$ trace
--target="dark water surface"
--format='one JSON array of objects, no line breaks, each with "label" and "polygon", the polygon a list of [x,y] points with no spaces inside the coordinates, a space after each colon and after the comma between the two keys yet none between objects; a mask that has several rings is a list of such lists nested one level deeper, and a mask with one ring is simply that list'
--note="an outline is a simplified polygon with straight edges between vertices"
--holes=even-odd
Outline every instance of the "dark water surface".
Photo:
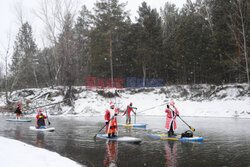
[{"label": "dark water surface", "polygon": [[[8,117],[0,116],[0,135],[10,138],[16,139],[35,146],[45,148],[49,150],[57,152],[60,154],[87,166],[107,166],[130,167],[155,166],[153,167],[168,166],[190,166],[195,167],[212,166],[210,167],[219,166],[250,166],[250,119],[216,118],[184,117],[184,120],[197,129],[196,130],[195,136],[204,136],[204,143],[194,143],[171,141],[152,139],[147,136],[151,133],[158,132],[164,132],[165,121],[165,117],[153,116],[137,116],[137,122],[148,124],[147,129],[142,129],[119,127],[119,136],[123,135],[137,137],[143,140],[140,145],[124,143],[111,142],[107,142],[103,140],[98,140],[94,141],[92,137],[103,125],[104,122],[103,117],[56,117],[50,118],[51,126],[55,127],[57,131],[50,133],[37,132],[29,130],[29,126],[36,124],[34,118],[31,123],[15,123],[6,121]],[[178,127],[177,134],[188,129],[180,120],[177,120]],[[120,122],[125,122],[124,117],[119,119]]]}]

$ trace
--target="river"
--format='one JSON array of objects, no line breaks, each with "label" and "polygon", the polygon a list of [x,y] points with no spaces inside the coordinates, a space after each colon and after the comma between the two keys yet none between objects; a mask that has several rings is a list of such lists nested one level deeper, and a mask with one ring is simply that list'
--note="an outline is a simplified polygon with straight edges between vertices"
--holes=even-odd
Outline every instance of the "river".
[{"label": "river", "polygon": [[[169,141],[149,138],[148,134],[158,132],[164,132],[165,121],[166,117],[154,116],[137,116],[136,123],[147,123],[147,129],[124,127],[119,127],[119,136],[131,136],[141,138],[142,144],[133,144],[117,142],[109,142],[102,140],[93,141],[92,136],[102,127],[104,123],[103,117],[79,117],[75,116],[63,117],[50,117],[51,126],[56,128],[56,132],[37,132],[29,130],[29,126],[35,125],[35,120],[33,117],[31,123],[15,123],[5,121],[11,117],[0,116],[0,135],[6,137],[19,140],[32,145],[54,151],[83,165],[99,167],[104,166],[133,167],[154,166],[152,167],[171,166],[185,167],[190,166],[194,167],[209,166],[213,167],[218,166],[250,166],[250,119],[220,118],[184,117],[182,118],[196,129],[195,135],[204,137],[204,142],[200,143],[194,142],[189,142]],[[179,119],[177,121],[178,128],[176,133],[181,133],[189,128]],[[125,122],[125,117],[119,117],[119,122]]]}]

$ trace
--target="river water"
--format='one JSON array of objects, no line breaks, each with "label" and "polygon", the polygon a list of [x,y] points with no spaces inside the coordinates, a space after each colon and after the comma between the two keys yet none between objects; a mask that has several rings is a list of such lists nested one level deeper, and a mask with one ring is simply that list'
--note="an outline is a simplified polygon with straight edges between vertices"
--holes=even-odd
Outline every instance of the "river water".
[{"label": "river water", "polygon": [[[218,166],[250,166],[250,119],[218,118],[186,117],[182,118],[196,129],[195,135],[204,137],[204,142],[200,143],[194,142],[189,142],[169,141],[149,138],[148,134],[158,132],[164,132],[165,121],[166,117],[154,116],[138,116],[136,119],[137,123],[147,123],[148,125],[146,129],[131,128],[119,127],[119,136],[131,136],[141,138],[142,144],[134,144],[115,142],[107,142],[104,140],[99,140],[93,141],[92,136],[102,127],[104,123],[103,117],[50,117],[51,126],[56,128],[56,132],[37,132],[29,130],[29,126],[35,125],[35,119],[30,123],[15,123],[6,121],[7,117],[0,116],[0,135],[10,138],[19,140],[32,145],[54,151],[83,165],[100,167],[105,166],[132,167],[154,166],[152,167],[171,166],[185,167],[189,166],[196,167],[209,166],[213,167]],[[178,119],[177,121],[178,129],[175,133],[181,133],[189,128]],[[119,122],[125,122],[125,117],[119,117]]]}]

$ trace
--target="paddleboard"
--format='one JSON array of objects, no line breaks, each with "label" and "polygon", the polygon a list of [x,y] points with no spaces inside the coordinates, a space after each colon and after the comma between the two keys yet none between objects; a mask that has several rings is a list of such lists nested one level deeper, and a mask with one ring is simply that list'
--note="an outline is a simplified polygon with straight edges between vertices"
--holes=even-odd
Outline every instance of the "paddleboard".
[{"label": "paddleboard", "polygon": [[108,138],[108,135],[106,134],[97,134],[96,138],[103,139],[111,141],[126,142],[133,143],[137,143],[137,144],[141,143],[141,139],[133,137],[125,136],[120,136]]},{"label": "paddleboard", "polygon": [[146,124],[118,124],[118,126],[131,127],[146,127]]},{"label": "paddleboard", "polygon": [[181,135],[178,135],[174,137],[170,137],[166,134],[150,134],[149,137],[152,138],[160,139],[169,140],[184,141],[189,141],[194,142],[194,141],[198,142],[202,142],[203,141],[203,137],[196,137],[198,136],[194,137],[196,136],[192,137],[185,137],[181,138]]},{"label": "paddleboard", "polygon": [[51,132],[55,131],[55,128],[53,127],[48,127],[40,129],[38,129],[34,126],[30,126],[30,128],[29,126],[30,130],[39,131],[46,131]]},{"label": "paddleboard", "polygon": [[8,119],[5,121],[14,122],[31,122],[33,120],[29,120],[19,119]]}]

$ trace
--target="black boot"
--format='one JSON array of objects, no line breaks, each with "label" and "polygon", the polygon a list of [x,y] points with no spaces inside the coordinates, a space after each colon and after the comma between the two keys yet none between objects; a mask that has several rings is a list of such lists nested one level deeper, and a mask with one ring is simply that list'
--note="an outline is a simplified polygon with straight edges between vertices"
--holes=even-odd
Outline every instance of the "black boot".
[{"label": "black boot", "polygon": [[111,138],[111,134],[109,132],[108,137],[109,138]]},{"label": "black boot", "polygon": [[112,133],[112,137],[116,137],[115,133]]},{"label": "black boot", "polygon": [[168,131],[168,137],[171,137],[171,133],[172,132]]}]

